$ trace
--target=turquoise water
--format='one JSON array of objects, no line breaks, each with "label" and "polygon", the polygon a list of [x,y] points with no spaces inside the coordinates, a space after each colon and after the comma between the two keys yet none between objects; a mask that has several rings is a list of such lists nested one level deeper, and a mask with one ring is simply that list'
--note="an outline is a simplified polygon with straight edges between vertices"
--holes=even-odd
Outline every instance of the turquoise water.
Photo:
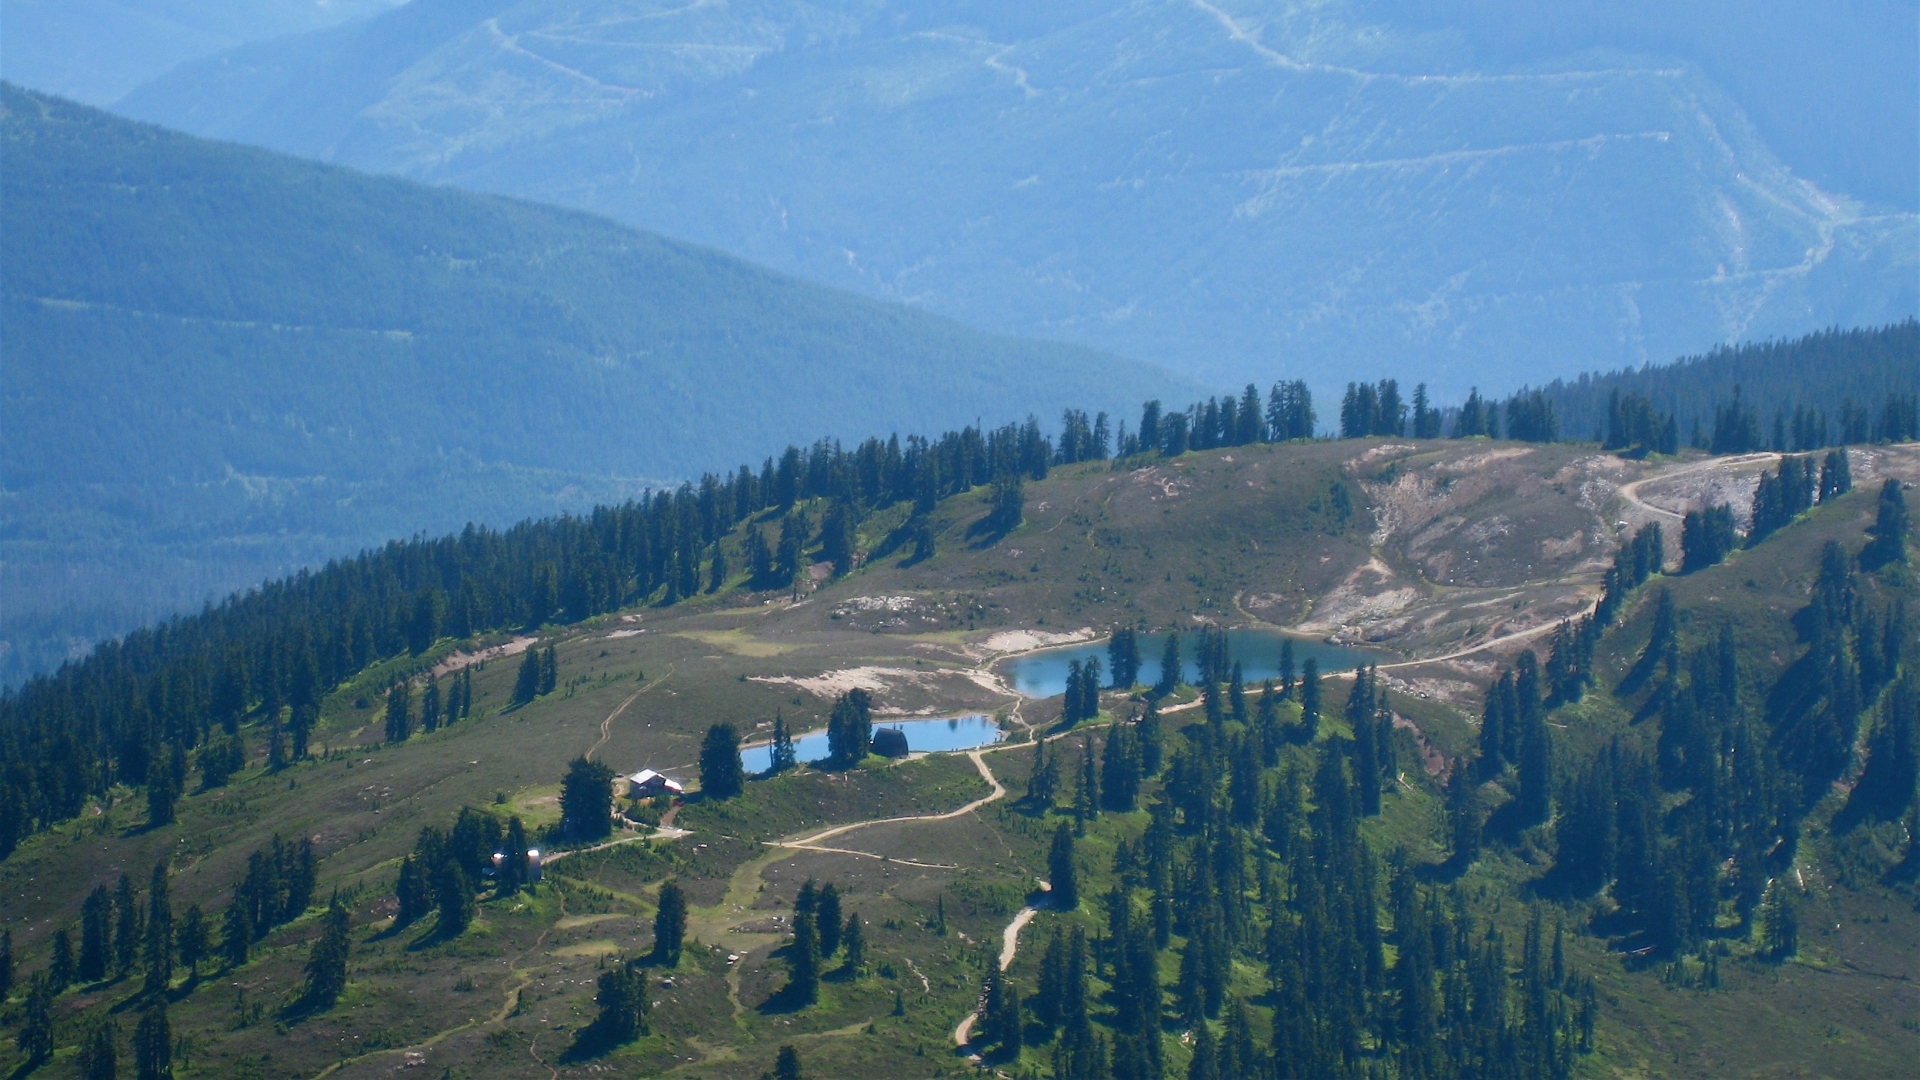
[{"label": "turquoise water", "polygon": [[[933,752],[966,750],[1000,741],[1005,734],[989,715],[975,714],[958,717],[921,720],[876,722],[873,728],[897,728],[907,737],[909,752]],[[805,763],[827,758],[829,751],[827,730],[822,729],[804,734],[794,740],[797,761]],[[744,748],[741,752],[742,765],[750,775],[766,771],[771,765],[771,743]]]},{"label": "turquoise water", "polygon": [[[1307,658],[1315,659],[1322,672],[1348,670],[1366,663],[1395,659],[1377,651],[1329,644],[1320,640],[1290,635],[1270,628],[1230,629],[1227,634],[1231,656],[1242,663],[1245,682],[1252,687],[1264,679],[1280,677],[1280,656],[1283,643],[1292,640],[1296,679]],[[1008,661],[1003,670],[1012,686],[1024,696],[1041,698],[1064,694],[1069,663],[1096,657],[1102,662],[1104,684],[1109,674],[1106,640],[1036,652]],[[1138,681],[1147,686],[1159,682],[1165,634],[1143,635],[1138,640],[1143,662]],[[1200,638],[1197,633],[1184,633],[1180,636],[1185,678],[1190,681],[1200,676],[1194,657]]]}]

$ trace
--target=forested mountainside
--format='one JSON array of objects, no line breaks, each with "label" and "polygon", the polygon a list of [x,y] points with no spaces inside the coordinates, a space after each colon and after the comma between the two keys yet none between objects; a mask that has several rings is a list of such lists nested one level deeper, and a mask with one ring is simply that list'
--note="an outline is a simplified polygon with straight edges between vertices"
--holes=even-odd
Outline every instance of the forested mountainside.
[{"label": "forested mountainside", "polygon": [[[1683,439],[1711,439],[1718,413],[1732,405],[1736,387],[1756,433],[1751,449],[1797,450],[1880,439],[1888,424],[1886,407],[1890,398],[1901,403],[1920,394],[1920,324],[1911,319],[1881,328],[1833,329],[1793,339],[1744,344],[1660,365],[1584,375],[1573,381],[1554,380],[1541,388],[1554,407],[1562,437],[1579,440],[1606,433],[1619,399],[1637,396],[1662,417],[1672,417]],[[1896,430],[1890,437],[1912,437]]]},{"label": "forested mountainside", "polygon": [[1076,406],[1115,410],[1191,385],[1145,365],[1083,349],[984,334],[937,317],[801,282],[718,254],[577,213],[382,178],[161,130],[9,86],[0,90],[0,135],[5,141],[0,359],[6,421],[0,439],[5,495],[6,678],[53,666],[73,647],[396,535],[575,510],[820,435],[857,436],[895,422],[923,430]]},{"label": "forested mountainside", "polygon": [[[1032,425],[807,449],[590,516],[390,545],[129,638],[0,699],[3,952],[12,1065],[64,1076],[111,1053],[169,1064],[175,1075],[368,1076],[414,1066],[473,1076],[623,1072],[684,1077],[970,1075],[979,1065],[1043,1078],[1745,1075],[1771,1068],[1869,1076],[1897,1072],[1919,1046],[1902,990],[1920,971],[1915,895],[1916,701],[1907,488],[1920,474],[1914,445],[1860,445],[1809,455],[1616,454],[1565,444],[1417,438],[1293,439],[1306,388],[1285,382],[1199,441],[1146,440],[1072,411],[1057,442]],[[1007,736],[972,752],[884,759],[878,726],[988,714]],[[1193,436],[1185,421],[1230,411],[1220,400],[1141,417]],[[1012,690],[1029,663],[1065,666],[1064,689]],[[771,740],[772,769],[749,778],[737,755],[742,739]],[[615,781],[645,766],[677,779],[691,795]],[[1292,627],[1277,664],[1249,643]]]},{"label": "forested mountainside", "polygon": [[1429,385],[1442,398],[1705,351],[1715,345],[1896,321],[1920,312],[1920,198],[1915,192],[1913,13],[1886,3],[1822,12],[1785,5],[1447,4],[1339,0],[1302,7],[1268,0],[858,2],[637,6],[615,0],[420,0],[363,24],[240,48],[175,70],[114,106],[140,118],[365,168],[580,207],[874,296],[902,300],[994,330],[1060,338],[1149,360],[1218,387],[1267,378],[1277,360],[1327,395],[1356,369]]}]

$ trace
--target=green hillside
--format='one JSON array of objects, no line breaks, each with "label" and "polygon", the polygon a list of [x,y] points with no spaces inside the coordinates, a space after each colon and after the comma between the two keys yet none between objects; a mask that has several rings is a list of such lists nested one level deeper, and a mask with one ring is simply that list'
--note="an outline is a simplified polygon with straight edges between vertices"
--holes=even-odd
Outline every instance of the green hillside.
[{"label": "green hillside", "polygon": [[[1853,483],[1717,565],[1681,575],[1678,515],[1777,466],[1765,457],[1629,460],[1566,444],[1384,439],[1275,443],[1034,467],[1016,454],[923,500],[915,482],[968,460],[957,435],[865,486],[865,451],[722,488],[745,515],[722,514],[679,587],[701,500],[693,492],[510,531],[403,543],[100,651],[82,667],[0,699],[0,803],[20,842],[0,864],[0,902],[15,971],[0,1067],[74,1076],[89,1045],[130,1047],[164,1000],[175,1076],[616,1075],[753,1080],[791,1046],[811,1076],[892,1078],[1000,1074],[1029,1077],[1894,1075],[1920,1048],[1906,989],[1920,973],[1914,882],[1915,710],[1912,552],[1882,492],[1920,477],[1915,444],[1848,450]],[[814,762],[722,792],[728,739],[858,726],[860,690],[873,722],[990,713],[1009,738],[977,753]],[[1009,691],[1010,667],[1050,644],[1093,641],[1119,627],[1151,658],[1174,632],[1200,684],[1033,699]],[[1215,628],[1279,627],[1378,649],[1373,675],[1240,688]],[[179,928],[194,908],[217,928],[195,966],[176,950],[113,954],[120,910],[157,911]],[[602,837],[591,762],[623,775],[658,768],[693,790],[671,804],[616,800],[623,821]],[[544,881],[462,876],[522,844],[545,852]],[[61,932],[81,955],[92,924],[98,971],[49,984]],[[837,918],[861,927],[860,955],[825,939],[828,884]],[[758,544],[774,545],[788,576],[755,572]],[[998,992],[990,984],[1009,933],[1016,946]],[[1604,593],[1610,621],[1580,621]],[[1623,548],[1652,576],[1620,574]]]},{"label": "green hillside", "polygon": [[987,335],[937,317],[804,283],[718,254],[581,214],[393,180],[180,135],[11,87],[0,88],[0,187],[4,512],[8,679],[42,666],[69,636],[96,637],[390,536],[578,509],[826,433],[862,434],[896,424],[921,431],[1081,407],[1132,411],[1142,398],[1190,388],[1158,370],[1084,349]]}]

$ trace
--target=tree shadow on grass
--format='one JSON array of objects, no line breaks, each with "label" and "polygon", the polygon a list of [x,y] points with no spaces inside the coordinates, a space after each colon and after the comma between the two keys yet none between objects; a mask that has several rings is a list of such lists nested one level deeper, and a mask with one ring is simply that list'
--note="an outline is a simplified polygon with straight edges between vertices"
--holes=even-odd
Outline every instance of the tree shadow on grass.
[{"label": "tree shadow on grass", "polygon": [[576,1031],[572,1042],[559,1058],[559,1063],[570,1065],[592,1061],[609,1055],[622,1045],[601,1021],[596,1021]]}]

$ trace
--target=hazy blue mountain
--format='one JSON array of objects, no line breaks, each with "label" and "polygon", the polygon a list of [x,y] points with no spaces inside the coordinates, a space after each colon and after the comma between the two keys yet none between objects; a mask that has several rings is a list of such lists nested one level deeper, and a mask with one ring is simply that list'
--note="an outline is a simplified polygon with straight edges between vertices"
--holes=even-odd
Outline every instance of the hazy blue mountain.
[{"label": "hazy blue mountain", "polygon": [[95,105],[106,104],[178,65],[251,41],[324,28],[383,12],[402,0],[0,0],[0,78]]},{"label": "hazy blue mountain", "polygon": [[1057,415],[1067,405],[1130,414],[1150,395],[1185,401],[1201,389],[1155,368],[1081,348],[988,335],[932,314],[819,286],[581,213],[385,178],[182,135],[0,84],[0,392],[0,532],[9,670],[14,674],[72,640],[119,630],[226,590],[388,538],[618,501],[653,478],[677,481],[831,435],[861,438],[906,423],[914,432]]},{"label": "hazy blue mountain", "polygon": [[1156,361],[1219,385],[1282,368],[1326,390],[1357,374],[1427,380],[1445,396],[1701,351],[1719,343],[1897,320],[1920,310],[1914,6],[1703,3],[1335,0],[1306,5],[1237,0],[917,0],[749,0],[691,5],[603,0],[419,0],[367,23],[245,48],[182,68],[120,102],[132,114],[356,166],[571,205],[722,248],[821,281],[909,302],[1001,331],[1060,337]]}]

